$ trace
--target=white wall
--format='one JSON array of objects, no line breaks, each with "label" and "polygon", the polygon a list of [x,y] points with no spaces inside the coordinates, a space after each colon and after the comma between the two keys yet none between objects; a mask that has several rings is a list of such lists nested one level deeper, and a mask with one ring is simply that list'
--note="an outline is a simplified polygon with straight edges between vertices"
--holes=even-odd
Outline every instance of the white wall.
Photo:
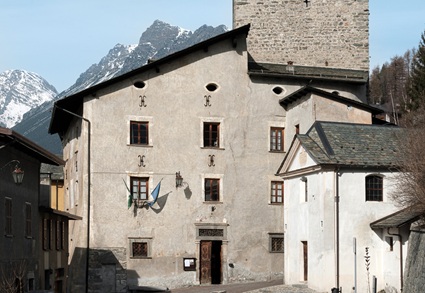
[{"label": "white wall", "polygon": [[[304,174],[308,181],[308,202],[302,202],[304,190],[300,187],[303,183],[300,176],[286,179],[285,184],[285,244],[286,248],[285,261],[285,281],[290,284],[302,282],[302,267],[303,263],[300,252],[301,241],[308,241],[308,286],[320,292],[328,292],[336,285],[335,224],[335,211],[336,179],[334,170]],[[350,292],[354,284],[354,264],[353,237],[357,240],[357,292],[367,292],[368,281],[365,260],[366,246],[370,257],[369,274],[370,283],[374,275],[378,278],[378,291],[387,288],[400,288],[399,261],[399,242],[394,243],[394,251],[390,252],[385,238],[385,234],[380,230],[375,231],[370,228],[371,223],[398,210],[388,198],[392,185],[392,178],[397,175],[389,172],[380,172],[384,177],[384,202],[365,202],[365,176],[372,173],[362,172],[351,172],[341,171],[339,178],[339,189],[340,203],[339,207],[340,285],[344,292]]]}]

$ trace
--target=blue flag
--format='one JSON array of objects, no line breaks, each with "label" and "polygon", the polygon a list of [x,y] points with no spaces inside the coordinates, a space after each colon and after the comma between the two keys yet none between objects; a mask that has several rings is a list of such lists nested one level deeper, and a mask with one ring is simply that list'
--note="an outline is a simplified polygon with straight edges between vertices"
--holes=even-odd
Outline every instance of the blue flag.
[{"label": "blue flag", "polygon": [[160,191],[160,187],[162,179],[161,180],[152,192],[151,195],[153,197],[153,201],[151,202],[147,202],[147,203],[151,208],[156,202]]}]

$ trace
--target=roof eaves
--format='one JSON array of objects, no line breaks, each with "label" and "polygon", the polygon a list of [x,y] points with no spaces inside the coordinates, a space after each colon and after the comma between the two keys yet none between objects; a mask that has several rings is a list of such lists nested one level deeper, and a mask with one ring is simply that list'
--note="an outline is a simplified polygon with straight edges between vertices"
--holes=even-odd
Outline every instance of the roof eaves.
[{"label": "roof eaves", "polygon": [[350,83],[359,84],[363,84],[367,83],[369,75],[367,70],[358,70],[338,68],[320,67],[293,65],[289,65],[269,63],[265,63],[249,62],[249,67],[248,74],[252,76],[277,77],[282,78],[312,80]]},{"label": "roof eaves", "polygon": [[307,85],[303,87],[283,98],[279,100],[279,104],[286,110],[289,105],[300,98],[303,97],[309,93],[313,93],[335,101],[345,103],[352,106],[371,112],[372,114],[376,114],[383,113],[383,110],[348,98],[341,96],[336,93],[332,93]]},{"label": "roof eaves", "polygon": [[70,220],[82,220],[82,217],[66,212],[55,209],[53,209],[49,207],[40,206],[39,209],[42,212],[44,212],[59,215],[63,217],[65,217],[69,219]]},{"label": "roof eaves", "polygon": [[66,163],[62,159],[51,153],[45,149],[30,140],[18,133],[10,129],[0,127],[0,135],[6,136],[12,141],[20,145],[25,149],[39,156],[41,162],[54,165],[63,165]]},{"label": "roof eaves", "polygon": [[398,228],[416,221],[420,219],[425,213],[425,212],[418,209],[413,208],[409,207],[403,209],[370,223],[370,227],[373,229],[386,228]]},{"label": "roof eaves", "polygon": [[249,24],[243,26],[216,36],[187,48],[177,52],[173,53],[162,58],[148,63],[145,65],[136,69],[100,83],[92,86],[55,102],[53,108],[52,117],[49,128],[49,134],[59,133],[59,130],[53,126],[56,122],[56,113],[55,109],[57,104],[64,108],[71,104],[74,106],[82,103],[82,99],[86,96],[93,94],[97,91],[111,85],[126,79],[134,75],[139,74],[151,69],[159,68],[159,66],[186,55],[199,50],[203,50],[213,44],[226,39],[232,39],[233,47],[237,47],[233,39],[237,36],[243,34],[247,35],[251,25]]}]

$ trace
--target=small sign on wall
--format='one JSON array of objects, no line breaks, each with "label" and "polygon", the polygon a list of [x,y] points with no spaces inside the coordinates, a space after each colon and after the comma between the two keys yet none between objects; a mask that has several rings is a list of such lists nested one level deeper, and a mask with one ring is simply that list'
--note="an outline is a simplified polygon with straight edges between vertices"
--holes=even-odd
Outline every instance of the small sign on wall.
[{"label": "small sign on wall", "polygon": [[196,258],[183,258],[183,267],[184,271],[195,271],[196,269]]}]

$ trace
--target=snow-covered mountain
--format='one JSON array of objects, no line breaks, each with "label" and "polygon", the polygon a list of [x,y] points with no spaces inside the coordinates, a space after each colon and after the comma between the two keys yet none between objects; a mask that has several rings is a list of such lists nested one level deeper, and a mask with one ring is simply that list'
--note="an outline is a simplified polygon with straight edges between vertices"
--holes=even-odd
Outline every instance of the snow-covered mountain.
[{"label": "snow-covered mountain", "polygon": [[4,127],[10,128],[21,121],[24,114],[28,112],[29,110],[37,107],[45,102],[52,101],[54,97],[58,94],[55,88],[39,75],[34,73],[23,70],[8,70],[0,74],[0,125]]},{"label": "snow-covered mountain", "polygon": [[127,45],[117,44],[97,63],[92,65],[78,77],[75,84],[55,97],[55,99],[46,102],[26,113],[20,123],[13,127],[13,129],[50,151],[59,155],[62,151],[62,147],[59,139],[57,135],[48,135],[48,129],[50,122],[51,110],[54,101],[83,90],[89,87],[125,73],[145,65],[151,59],[159,59],[227,31],[226,26],[222,25],[215,27],[205,25],[193,32],[165,23],[157,19],[141,36],[137,45]]},{"label": "snow-covered mountain", "polygon": [[145,65],[149,60],[162,58],[173,53],[184,49],[202,41],[227,31],[227,28],[223,25],[216,27],[204,25],[194,32],[177,27],[156,19],[156,21],[142,33],[138,44],[128,45],[117,44],[98,63],[92,65],[83,73],[79,77],[73,85],[62,93],[61,96],[67,96],[85,89],[89,87],[125,73]]}]

